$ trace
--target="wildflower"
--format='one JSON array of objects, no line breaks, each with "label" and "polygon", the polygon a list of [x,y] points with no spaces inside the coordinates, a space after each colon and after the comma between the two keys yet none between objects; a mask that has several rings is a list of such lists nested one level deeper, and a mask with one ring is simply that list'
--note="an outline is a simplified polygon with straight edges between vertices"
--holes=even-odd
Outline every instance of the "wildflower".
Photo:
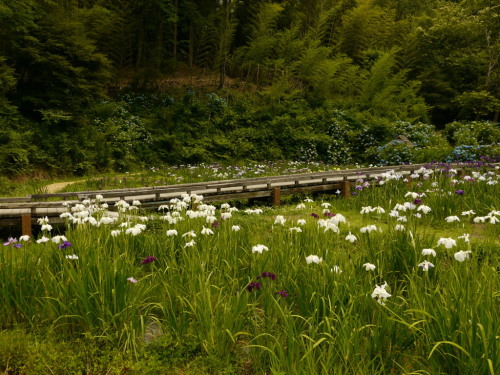
[{"label": "wildflower", "polygon": [[436,253],[435,250],[431,249],[423,249],[422,251],[422,255],[426,256],[427,255],[431,255],[435,257],[436,257]]},{"label": "wildflower", "polygon": [[301,219],[297,220],[297,225],[298,225],[302,226],[306,224],[306,220],[304,219]]},{"label": "wildflower", "polygon": [[141,228],[137,225],[131,228],[126,229],[125,234],[133,234],[131,235],[136,236],[142,232]]},{"label": "wildflower", "polygon": [[211,229],[204,227],[203,228],[201,231],[201,234],[206,235],[213,235],[214,233]]},{"label": "wildflower", "polygon": [[374,211],[379,214],[385,213],[385,211],[382,207],[379,206],[375,207],[371,210]]},{"label": "wildflower", "polygon": [[262,272],[262,274],[257,277],[257,279],[266,278],[266,277],[269,278],[274,281],[276,279],[276,275],[270,272]]},{"label": "wildflower", "polygon": [[398,231],[404,231],[405,229],[404,225],[398,224],[395,226],[395,230]]},{"label": "wildflower", "polygon": [[7,241],[2,245],[6,246],[9,246],[17,242],[17,238],[9,237]]},{"label": "wildflower", "polygon": [[212,227],[215,228],[217,228],[219,226],[219,222],[216,221],[212,223]]},{"label": "wildflower", "polygon": [[262,251],[267,251],[269,250],[267,246],[260,244],[259,244],[252,247],[252,253],[257,253],[261,254],[264,252]]},{"label": "wildflower", "polygon": [[192,231],[189,231],[183,234],[182,237],[186,237],[187,236],[192,237],[196,237],[196,232],[195,234],[194,230],[190,230]]},{"label": "wildflower", "polygon": [[55,236],[52,238],[52,242],[56,243],[57,244],[61,242],[62,241],[67,241],[67,238],[65,236],[61,235],[62,236]]},{"label": "wildflower", "polygon": [[12,246],[16,248],[21,248],[22,246],[22,244],[18,243],[17,243]]},{"label": "wildflower", "polygon": [[468,216],[477,214],[474,212],[476,211],[471,210],[467,211],[464,211],[460,214],[463,216]]},{"label": "wildflower", "polygon": [[52,226],[49,224],[44,224],[41,226],[41,230],[44,231],[50,231],[52,230]]},{"label": "wildflower", "polygon": [[327,209],[332,206],[331,205],[331,204],[327,202],[325,202],[321,204],[321,207]]},{"label": "wildflower", "polygon": [[367,207],[362,207],[361,211],[359,212],[362,214],[364,214],[372,212],[373,210],[371,206],[365,206]]},{"label": "wildflower", "polygon": [[304,202],[310,203],[314,202],[311,198],[308,198],[304,199]]},{"label": "wildflower", "polygon": [[116,237],[121,233],[123,232],[120,230],[113,230],[111,231],[111,235],[112,237]]},{"label": "wildflower", "polygon": [[391,294],[388,293],[385,288],[388,286],[386,282],[381,286],[377,285],[372,293],[371,296],[376,299],[379,304],[384,305],[387,298],[391,297]]},{"label": "wildflower", "polygon": [[101,194],[97,194],[95,197],[96,200],[99,201],[103,199],[103,196]]},{"label": "wildflower", "polygon": [[277,215],[275,219],[274,224],[277,224],[284,225],[284,224],[286,221],[286,219],[281,215]]},{"label": "wildflower", "polygon": [[49,241],[49,238],[48,238],[44,236],[43,236],[35,242],[40,243],[44,243]]},{"label": "wildflower", "polygon": [[471,252],[473,251],[462,251],[462,250],[460,251],[455,253],[454,256],[454,257],[457,261],[462,262],[467,259],[469,258],[469,254],[473,253]]},{"label": "wildflower", "polygon": [[413,203],[416,205],[418,205],[422,204],[422,200],[418,198],[415,198]]},{"label": "wildflower", "polygon": [[306,207],[307,206],[303,203],[301,203],[297,205],[296,208],[297,209],[305,209]]},{"label": "wildflower", "polygon": [[333,269],[332,267],[330,271],[333,273],[334,272],[338,274],[341,274],[343,272],[340,268],[339,266],[335,265],[334,264]]},{"label": "wildflower", "polygon": [[333,231],[335,233],[339,233],[339,227],[336,225],[328,221],[324,227],[324,232],[331,231]]},{"label": "wildflower", "polygon": [[473,220],[474,223],[484,223],[487,217],[475,217]]},{"label": "wildflower", "polygon": [[470,235],[466,233],[462,234],[464,235],[458,237],[459,239],[463,239],[466,242],[470,242],[470,238],[469,240]]},{"label": "wildflower", "polygon": [[169,230],[167,230],[166,233],[167,236],[174,236],[178,235],[178,234],[177,230],[173,229]]},{"label": "wildflower", "polygon": [[500,222],[500,221],[497,217],[492,215],[493,216],[489,216],[489,223],[491,224],[495,224],[499,222]]},{"label": "wildflower", "polygon": [[232,227],[232,231],[235,231],[236,232],[240,230],[241,229],[239,225],[233,225]]},{"label": "wildflower", "polygon": [[350,232],[349,233],[345,238],[345,240],[350,242],[353,243],[357,240],[357,237]]},{"label": "wildflower", "polygon": [[71,254],[73,255],[66,255],[65,258],[68,259],[74,260],[78,260],[80,258],[75,254]]},{"label": "wildflower", "polygon": [[231,206],[227,203],[223,203],[220,208],[223,209],[229,209],[230,207]]},{"label": "wildflower", "polygon": [[127,277],[127,281],[128,281],[133,284],[135,284],[139,281],[137,280],[133,277],[129,277],[128,279]]},{"label": "wildflower", "polygon": [[257,282],[251,282],[251,283],[246,286],[248,287],[246,287],[249,292],[251,292],[254,290],[252,289],[260,290],[261,286],[261,283]]},{"label": "wildflower", "polygon": [[25,242],[30,240],[30,236],[28,235],[23,235],[19,237],[19,241],[25,241]]},{"label": "wildflower", "polygon": [[375,230],[376,232],[377,228],[375,225],[368,225],[368,226],[360,228],[361,233],[366,233],[366,232],[370,233],[370,232]]},{"label": "wildflower", "polygon": [[49,220],[47,216],[42,218],[37,219],[38,224],[41,225],[48,224]]},{"label": "wildflower", "polygon": [[457,190],[456,189],[455,194],[459,195],[463,195],[464,193],[464,191],[462,190]]},{"label": "wildflower", "polygon": [[453,248],[451,247],[456,246],[456,240],[455,240],[451,238],[440,238],[438,241],[437,245],[439,246],[441,244],[445,246],[448,249]]},{"label": "wildflower", "polygon": [[426,260],[425,260],[422,262],[417,266],[422,267],[423,271],[427,272],[429,268],[434,267],[434,265]]},{"label": "wildflower", "polygon": [[305,258],[307,263],[307,264],[314,263],[318,264],[322,262],[324,260],[316,255],[310,255]]},{"label": "wildflower", "polygon": [[185,249],[187,247],[192,247],[197,243],[193,240],[192,240],[188,242],[184,245]]},{"label": "wildflower", "polygon": [[461,221],[460,220],[458,216],[449,216],[445,218],[445,221],[449,223],[457,221]]},{"label": "wildflower", "polygon": [[284,298],[288,297],[290,295],[284,290],[282,290],[274,293],[275,295],[279,295]]},{"label": "wildflower", "polygon": [[419,207],[418,205],[417,211],[421,211],[425,214],[429,213],[431,210],[432,209],[428,206],[424,205],[420,205]]},{"label": "wildflower", "polygon": [[59,250],[60,249],[64,249],[68,247],[70,247],[73,245],[68,241],[63,241],[62,243],[58,245]]},{"label": "wildflower", "polygon": [[290,232],[292,232],[301,233],[302,231],[303,230],[299,227],[291,227],[293,228],[289,228]]},{"label": "wildflower", "polygon": [[143,264],[147,264],[152,263],[156,260],[156,257],[152,256],[147,256],[146,258],[140,261],[142,265]]},{"label": "wildflower", "polygon": [[312,213],[309,215],[317,219],[319,218],[319,215],[315,213]]},{"label": "wildflower", "polygon": [[364,265],[363,263],[363,268],[364,266],[366,271],[371,271],[376,269],[376,266],[373,264],[369,263],[365,263]]},{"label": "wildflower", "polygon": [[221,218],[224,220],[230,219],[232,216],[233,215],[229,212],[224,212],[221,214]]}]

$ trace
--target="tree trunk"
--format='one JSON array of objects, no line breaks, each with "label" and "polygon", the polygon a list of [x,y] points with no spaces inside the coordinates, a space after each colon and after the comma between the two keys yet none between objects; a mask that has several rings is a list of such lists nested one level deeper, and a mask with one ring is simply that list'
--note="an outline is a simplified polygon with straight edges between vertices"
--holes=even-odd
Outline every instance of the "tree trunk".
[{"label": "tree trunk", "polygon": [[178,61],[177,60],[177,56],[178,32],[178,0],[175,0],[175,13],[176,11],[175,17],[175,21],[173,27],[173,49],[172,54],[174,62]]}]

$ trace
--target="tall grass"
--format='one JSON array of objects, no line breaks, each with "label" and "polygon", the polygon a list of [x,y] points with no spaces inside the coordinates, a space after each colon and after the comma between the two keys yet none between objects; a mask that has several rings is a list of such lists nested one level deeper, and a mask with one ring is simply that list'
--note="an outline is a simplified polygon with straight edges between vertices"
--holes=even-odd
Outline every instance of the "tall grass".
[{"label": "tall grass", "polygon": [[[74,225],[69,218],[65,235],[72,246],[59,246],[55,242],[36,243],[34,238],[17,249],[11,242],[0,250],[0,324],[5,331],[15,326],[71,340],[83,336],[106,341],[128,353],[137,353],[148,343],[170,338],[181,346],[195,344],[194,352],[233,365],[231,371],[276,374],[388,374],[392,373],[437,374],[494,374],[500,372],[499,341],[499,285],[500,223],[494,224],[492,217],[500,218],[500,203],[499,184],[485,184],[499,179],[498,169],[492,175],[478,174],[475,181],[452,182],[452,178],[437,172],[427,179],[414,179],[411,191],[425,194],[415,206],[399,213],[406,221],[388,215],[396,204],[413,203],[404,180],[390,180],[380,187],[365,188],[349,199],[330,197],[332,217],[324,216],[321,201],[306,203],[305,210],[294,207],[264,208],[261,214],[232,210],[232,217],[224,220],[220,213],[230,211],[201,204],[193,212],[190,197],[185,208],[173,201],[166,214],[152,214],[141,210],[122,213],[117,222],[92,226],[89,222]],[[384,284],[390,297],[381,305],[371,295],[375,288]],[[97,203],[85,210],[98,221],[105,213]],[[347,222],[337,222],[338,232],[318,224],[332,223],[343,213]],[[382,206],[385,212],[360,214],[361,207]],[[453,238],[457,245],[449,249],[437,244],[440,238]],[[459,250],[471,250],[470,258],[460,262],[454,257]],[[419,204],[429,205],[432,211],[417,218]],[[124,232],[140,223],[147,225],[135,235]],[[447,223],[445,217],[458,214],[461,222]],[[425,272],[419,265],[425,259],[434,264]],[[436,257],[422,255],[422,249],[434,248]],[[377,229],[363,234],[359,229],[374,224]],[[307,264],[306,257],[316,255],[321,262]],[[260,243],[269,251],[253,252],[252,248]],[[350,232],[358,238],[352,243],[344,239]],[[462,210],[474,210],[477,215],[461,216]],[[375,264],[375,270],[365,271],[364,263]],[[473,217],[488,217],[485,222],[474,223]],[[213,234],[202,234],[203,227],[213,230]],[[177,230],[177,235],[166,235],[171,228]],[[281,225],[276,215],[282,215],[286,221]],[[117,236],[111,236],[111,230],[122,230]],[[396,230],[397,224],[404,225],[404,230]],[[465,192],[458,195],[456,185]]]}]

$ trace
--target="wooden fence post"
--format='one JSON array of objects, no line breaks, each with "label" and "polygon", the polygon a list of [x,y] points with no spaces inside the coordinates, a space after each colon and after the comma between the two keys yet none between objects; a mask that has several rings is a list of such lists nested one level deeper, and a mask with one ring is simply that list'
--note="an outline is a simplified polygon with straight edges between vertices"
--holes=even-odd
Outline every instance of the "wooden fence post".
[{"label": "wooden fence post", "polygon": [[30,236],[31,239],[32,235],[31,218],[31,214],[23,214],[21,218],[22,226],[21,224],[22,230],[22,235],[26,235]]},{"label": "wooden fence post", "polygon": [[273,187],[272,198],[274,207],[275,206],[279,206],[280,204],[280,188],[278,187],[274,188]]},{"label": "wooden fence post", "polygon": [[347,176],[346,175],[341,183],[341,188],[342,196],[345,198],[349,198],[350,196],[350,182],[347,178]]}]

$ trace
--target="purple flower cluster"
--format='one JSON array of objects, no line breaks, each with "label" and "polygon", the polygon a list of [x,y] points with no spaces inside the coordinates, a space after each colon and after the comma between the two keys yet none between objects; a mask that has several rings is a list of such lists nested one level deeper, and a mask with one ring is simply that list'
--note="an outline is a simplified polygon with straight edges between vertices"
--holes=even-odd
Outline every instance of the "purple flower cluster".
[{"label": "purple flower cluster", "polygon": [[262,274],[257,277],[257,279],[259,279],[267,277],[274,281],[276,279],[276,275],[270,272],[263,272]]},{"label": "purple flower cluster", "polygon": [[[251,292],[255,290],[260,290],[262,287],[262,283],[258,281],[251,281],[246,287],[246,289],[250,292]],[[276,280],[276,275],[270,272],[262,272],[258,277],[257,275],[257,280],[262,280],[260,279],[268,278],[272,281]],[[279,295],[284,298],[288,297],[288,293],[284,290],[280,290],[282,291],[275,292],[274,295]]]},{"label": "purple flower cluster", "polygon": [[9,237],[7,241],[8,242],[4,242],[3,246],[9,246],[17,242],[18,241],[17,238]]},{"label": "purple flower cluster", "polygon": [[459,195],[463,195],[464,194],[464,190],[457,190],[456,189],[455,194]]},{"label": "purple flower cluster", "polygon": [[141,264],[146,264],[153,263],[156,259],[156,257],[152,256],[147,256],[145,259],[141,260]]},{"label": "purple flower cluster", "polygon": [[259,282],[251,282],[251,283],[246,286],[248,287],[246,287],[249,292],[251,292],[254,290],[252,289],[260,290],[261,288],[261,283]]},{"label": "purple flower cluster", "polygon": [[319,215],[315,213],[312,213],[309,215],[317,219],[319,218]]}]

